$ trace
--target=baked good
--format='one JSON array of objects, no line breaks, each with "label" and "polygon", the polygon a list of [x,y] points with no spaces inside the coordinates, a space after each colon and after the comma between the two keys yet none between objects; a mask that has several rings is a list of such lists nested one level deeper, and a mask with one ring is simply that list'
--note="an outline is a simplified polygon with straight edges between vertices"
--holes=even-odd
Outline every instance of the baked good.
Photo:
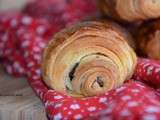
[{"label": "baked good", "polygon": [[111,17],[121,21],[135,22],[136,21],[142,21],[146,20],[160,17],[160,11],[159,13],[160,7],[160,0],[98,0],[98,1],[100,8],[105,15],[111,16]]},{"label": "baked good", "polygon": [[137,33],[136,31],[136,40],[138,51],[141,55],[155,59],[160,59],[160,19],[156,19],[158,20],[154,20],[150,22],[147,22],[140,27],[138,31]]},{"label": "baked good", "polygon": [[88,22],[80,23],[69,28],[63,30],[55,35],[46,48],[44,52],[43,59],[43,64],[42,66],[44,82],[50,87],[62,93],[73,96],[82,97],[98,95],[103,93],[110,89],[115,88],[121,85],[125,80],[130,78],[133,74],[136,63],[136,56],[132,48],[128,45],[127,41],[128,37],[126,35],[123,30],[120,29],[117,25],[109,21],[104,23],[100,22]]}]

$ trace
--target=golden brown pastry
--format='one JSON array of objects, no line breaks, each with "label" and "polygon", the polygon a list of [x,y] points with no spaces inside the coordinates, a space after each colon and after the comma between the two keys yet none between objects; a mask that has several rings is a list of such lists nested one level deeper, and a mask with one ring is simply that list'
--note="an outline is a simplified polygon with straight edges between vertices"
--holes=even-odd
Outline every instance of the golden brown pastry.
[{"label": "golden brown pastry", "polygon": [[123,30],[122,30],[113,23],[109,22],[104,23],[100,22],[85,22],[73,26],[62,31],[55,35],[46,48],[44,52],[42,70],[43,68],[43,73],[44,81],[48,86],[62,93],[73,96],[82,97],[98,95],[103,93],[106,91],[119,86],[127,79],[131,77],[135,67],[136,63],[136,56],[134,52],[131,48],[126,41],[128,38]]},{"label": "golden brown pastry", "polygon": [[124,20],[130,22],[137,21],[146,20],[154,18],[160,17],[160,0],[98,0],[98,1],[100,8],[103,12],[105,14],[112,17],[117,19],[120,20]]},{"label": "golden brown pastry", "polygon": [[142,25],[142,26],[139,30],[137,34],[135,34],[137,39],[136,44],[137,42],[138,49],[139,47],[138,52],[139,52],[143,55],[147,56],[151,58],[158,59],[160,59],[160,19],[158,19],[151,22],[148,22]]}]

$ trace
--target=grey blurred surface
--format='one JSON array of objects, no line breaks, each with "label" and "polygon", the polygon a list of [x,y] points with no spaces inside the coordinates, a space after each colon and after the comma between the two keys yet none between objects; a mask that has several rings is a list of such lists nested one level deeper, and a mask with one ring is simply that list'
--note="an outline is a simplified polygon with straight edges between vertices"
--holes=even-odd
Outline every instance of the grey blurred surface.
[{"label": "grey blurred surface", "polygon": [[16,78],[12,77],[9,75],[0,67],[0,120],[47,120],[44,107],[42,104],[40,100],[35,94],[29,85],[26,79],[24,78]]},{"label": "grey blurred surface", "polygon": [[20,9],[29,1],[31,0],[0,0],[0,11],[9,10],[10,9],[14,9],[15,10]]}]

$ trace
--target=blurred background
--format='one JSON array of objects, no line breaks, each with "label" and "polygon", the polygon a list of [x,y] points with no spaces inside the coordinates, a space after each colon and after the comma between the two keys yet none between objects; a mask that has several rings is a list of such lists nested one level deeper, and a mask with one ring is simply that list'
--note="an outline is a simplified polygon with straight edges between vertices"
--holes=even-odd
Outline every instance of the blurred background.
[{"label": "blurred background", "polygon": [[10,9],[19,9],[23,8],[23,7],[26,3],[26,2],[30,0],[0,0],[0,10],[2,11]]}]

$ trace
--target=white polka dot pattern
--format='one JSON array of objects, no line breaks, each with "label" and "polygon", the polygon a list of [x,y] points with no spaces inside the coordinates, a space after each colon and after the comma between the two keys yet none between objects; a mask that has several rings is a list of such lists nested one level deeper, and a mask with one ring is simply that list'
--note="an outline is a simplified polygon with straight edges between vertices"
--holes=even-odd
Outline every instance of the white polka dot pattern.
[{"label": "white polka dot pattern", "polygon": [[77,98],[73,98],[57,92],[46,87],[42,80],[40,67],[41,59],[41,55],[44,48],[53,31],[49,24],[43,21],[35,19],[21,15],[17,15],[12,18],[8,17],[2,19],[0,18],[0,50],[1,52],[0,57],[5,60],[3,63],[9,73],[17,76],[26,75],[30,84],[37,94],[41,99],[45,105],[47,114],[50,119],[59,120],[64,119],[68,120],[73,119],[82,119],[86,120],[90,118],[93,119],[106,120],[110,120],[114,119],[119,120],[127,119],[134,120],[138,118],[146,120],[158,120],[160,117],[160,92],[147,85],[142,83],[143,82],[148,82],[155,86],[160,85],[160,62],[151,60],[143,59],[139,59],[137,67],[133,78],[139,80],[141,82],[129,80],[128,82],[118,88],[107,92],[103,95],[100,96],[90,97],[83,99]]}]

